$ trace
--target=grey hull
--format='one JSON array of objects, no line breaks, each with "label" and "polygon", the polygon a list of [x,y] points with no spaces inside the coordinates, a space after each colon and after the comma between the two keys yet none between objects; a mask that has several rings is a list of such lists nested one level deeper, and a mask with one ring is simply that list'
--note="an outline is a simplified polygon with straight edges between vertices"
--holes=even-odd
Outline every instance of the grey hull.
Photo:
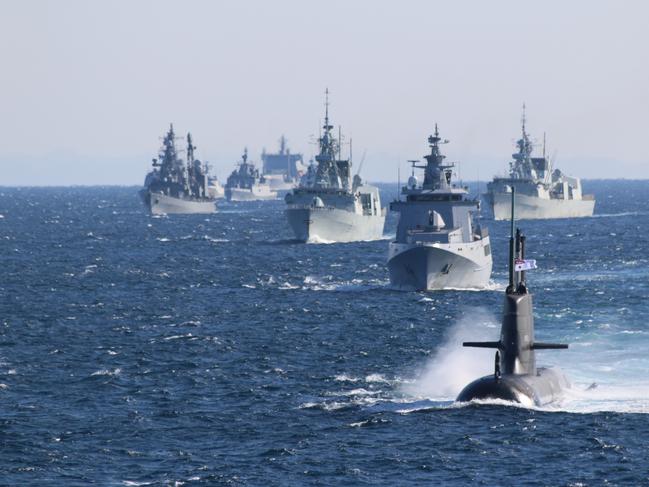
[{"label": "grey hull", "polygon": [[292,181],[285,181],[282,176],[269,175],[265,175],[265,177],[269,186],[272,191],[276,192],[282,196],[290,192],[297,187],[296,183]]},{"label": "grey hull", "polygon": [[[576,200],[544,199],[523,194],[516,193],[515,197],[516,213],[516,219],[543,219],[564,218],[589,217],[593,215],[595,200],[589,199]],[[511,216],[511,193],[488,193],[487,198],[492,210],[495,220],[509,220]]]},{"label": "grey hull", "polygon": [[158,193],[150,193],[145,191],[141,194],[145,203],[148,207],[151,213],[155,215],[170,214],[210,214],[216,212],[216,207],[214,201],[206,200],[189,200],[170,196]]},{"label": "grey hull", "polygon": [[410,290],[471,289],[482,289],[488,286],[492,268],[492,262],[489,246],[489,240],[487,238],[478,242],[459,244],[452,247],[448,245],[444,246],[390,243],[388,266],[391,284],[397,287]]},{"label": "grey hull", "polygon": [[225,188],[225,195],[228,201],[253,201],[274,200],[278,198],[278,194],[269,190],[254,190],[234,188]]},{"label": "grey hull", "polygon": [[385,219],[385,215],[361,215],[350,211],[328,208],[288,208],[286,212],[287,219],[297,239],[304,242],[313,241],[348,242],[374,240],[382,238]]}]

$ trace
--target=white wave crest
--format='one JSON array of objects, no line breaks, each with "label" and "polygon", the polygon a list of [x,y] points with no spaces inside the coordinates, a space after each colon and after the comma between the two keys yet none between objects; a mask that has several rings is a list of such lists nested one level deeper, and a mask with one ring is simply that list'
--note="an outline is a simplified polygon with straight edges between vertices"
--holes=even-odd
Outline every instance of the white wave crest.
[{"label": "white wave crest", "polygon": [[116,376],[120,374],[121,372],[121,368],[116,368],[112,370],[106,369],[101,369],[92,373],[91,376]]}]

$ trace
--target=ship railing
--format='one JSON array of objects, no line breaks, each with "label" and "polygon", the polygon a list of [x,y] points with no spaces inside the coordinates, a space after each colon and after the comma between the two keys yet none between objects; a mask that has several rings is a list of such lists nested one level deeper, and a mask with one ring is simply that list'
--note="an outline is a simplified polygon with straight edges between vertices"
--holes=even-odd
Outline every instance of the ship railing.
[{"label": "ship railing", "polygon": [[339,207],[324,205],[326,206],[315,206],[311,204],[287,204],[286,209],[296,210],[305,209],[323,211],[341,209],[345,208],[337,208]]}]

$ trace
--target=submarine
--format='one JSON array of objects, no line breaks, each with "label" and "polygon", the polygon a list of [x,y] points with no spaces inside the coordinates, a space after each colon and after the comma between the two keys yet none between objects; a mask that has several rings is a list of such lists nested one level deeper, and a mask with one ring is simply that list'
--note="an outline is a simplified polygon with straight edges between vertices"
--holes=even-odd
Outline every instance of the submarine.
[{"label": "submarine", "polygon": [[514,208],[515,188],[511,190],[511,229],[509,245],[509,283],[505,293],[504,307],[499,341],[487,342],[463,342],[464,347],[492,348],[496,349],[494,371],[493,375],[482,377],[470,383],[461,391],[456,400],[461,403],[477,399],[499,399],[519,403],[527,407],[547,405],[560,399],[570,384],[567,378],[559,368],[537,367],[535,352],[539,350],[568,349],[567,344],[537,342],[534,338],[534,329],[532,296],[527,287],[525,280],[525,269],[533,268],[525,259],[525,237],[518,228],[514,234]]}]

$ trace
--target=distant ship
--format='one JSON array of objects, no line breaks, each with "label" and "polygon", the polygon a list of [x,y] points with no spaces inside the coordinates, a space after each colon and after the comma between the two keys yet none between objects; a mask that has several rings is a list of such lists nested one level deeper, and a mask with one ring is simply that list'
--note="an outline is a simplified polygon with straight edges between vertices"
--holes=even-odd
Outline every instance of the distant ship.
[{"label": "distant ship", "polygon": [[225,192],[224,188],[216,177],[208,177],[208,185],[207,189],[208,191],[208,196],[214,199],[221,199],[225,197]]},{"label": "distant ship", "polygon": [[567,176],[557,169],[552,172],[552,162],[546,158],[544,145],[542,157],[531,157],[533,146],[526,131],[525,122],[525,112],[523,106],[522,129],[522,137],[517,142],[518,152],[512,155],[513,160],[510,164],[509,177],[496,177],[487,186],[486,198],[496,220],[508,220],[512,186],[516,188],[516,206],[519,219],[536,219],[588,217],[593,215],[595,200],[593,196],[582,194],[582,186],[579,178]]},{"label": "distant ship", "polygon": [[212,213],[216,210],[214,200],[208,193],[208,177],[206,165],[194,158],[195,147],[192,141],[191,134],[187,134],[187,164],[178,156],[175,145],[175,136],[172,124],[163,140],[163,144],[158,159],[153,159],[153,170],[147,174],[143,188],[139,193],[152,214],[179,214]]},{"label": "distant ship", "polygon": [[311,164],[298,187],[286,195],[285,200],[287,204],[286,215],[298,241],[323,241],[348,242],[380,239],[383,234],[385,219],[385,209],[381,207],[379,191],[376,187],[363,184],[359,175],[351,176],[351,160],[342,160],[340,142],[331,134],[333,127],[329,122],[328,110],[329,106],[327,90],[325,121],[323,132],[318,140],[320,151],[316,158],[317,165]]},{"label": "distant ship", "polygon": [[283,135],[280,139],[280,149],[278,153],[267,153],[263,151],[261,156],[263,164],[263,175],[269,184],[271,190],[278,192],[280,196],[285,194],[295,188],[299,184],[299,180],[303,172],[303,159],[302,154],[290,152],[286,145],[286,139]]},{"label": "distant ship", "polygon": [[[453,288],[484,288],[488,284],[492,269],[492,258],[488,231],[474,224],[472,215],[479,207],[479,201],[467,199],[468,190],[453,182],[453,164],[444,163],[445,156],[441,154],[439,144],[449,142],[441,139],[436,124],[434,136],[427,138],[432,152],[425,156],[426,165],[417,165],[418,161],[412,161],[413,172],[402,192],[407,200],[391,202],[391,210],[400,213],[395,241],[389,243],[388,268],[392,285],[403,288],[421,290],[433,290]],[[420,187],[414,173],[415,168],[424,169],[424,180]]]},{"label": "distant ship", "polygon": [[225,188],[225,195],[228,201],[248,201],[277,199],[277,193],[271,190],[270,186],[263,176],[259,175],[259,170],[255,168],[254,164],[248,161],[247,149],[245,149],[241,161],[228,178]]}]

